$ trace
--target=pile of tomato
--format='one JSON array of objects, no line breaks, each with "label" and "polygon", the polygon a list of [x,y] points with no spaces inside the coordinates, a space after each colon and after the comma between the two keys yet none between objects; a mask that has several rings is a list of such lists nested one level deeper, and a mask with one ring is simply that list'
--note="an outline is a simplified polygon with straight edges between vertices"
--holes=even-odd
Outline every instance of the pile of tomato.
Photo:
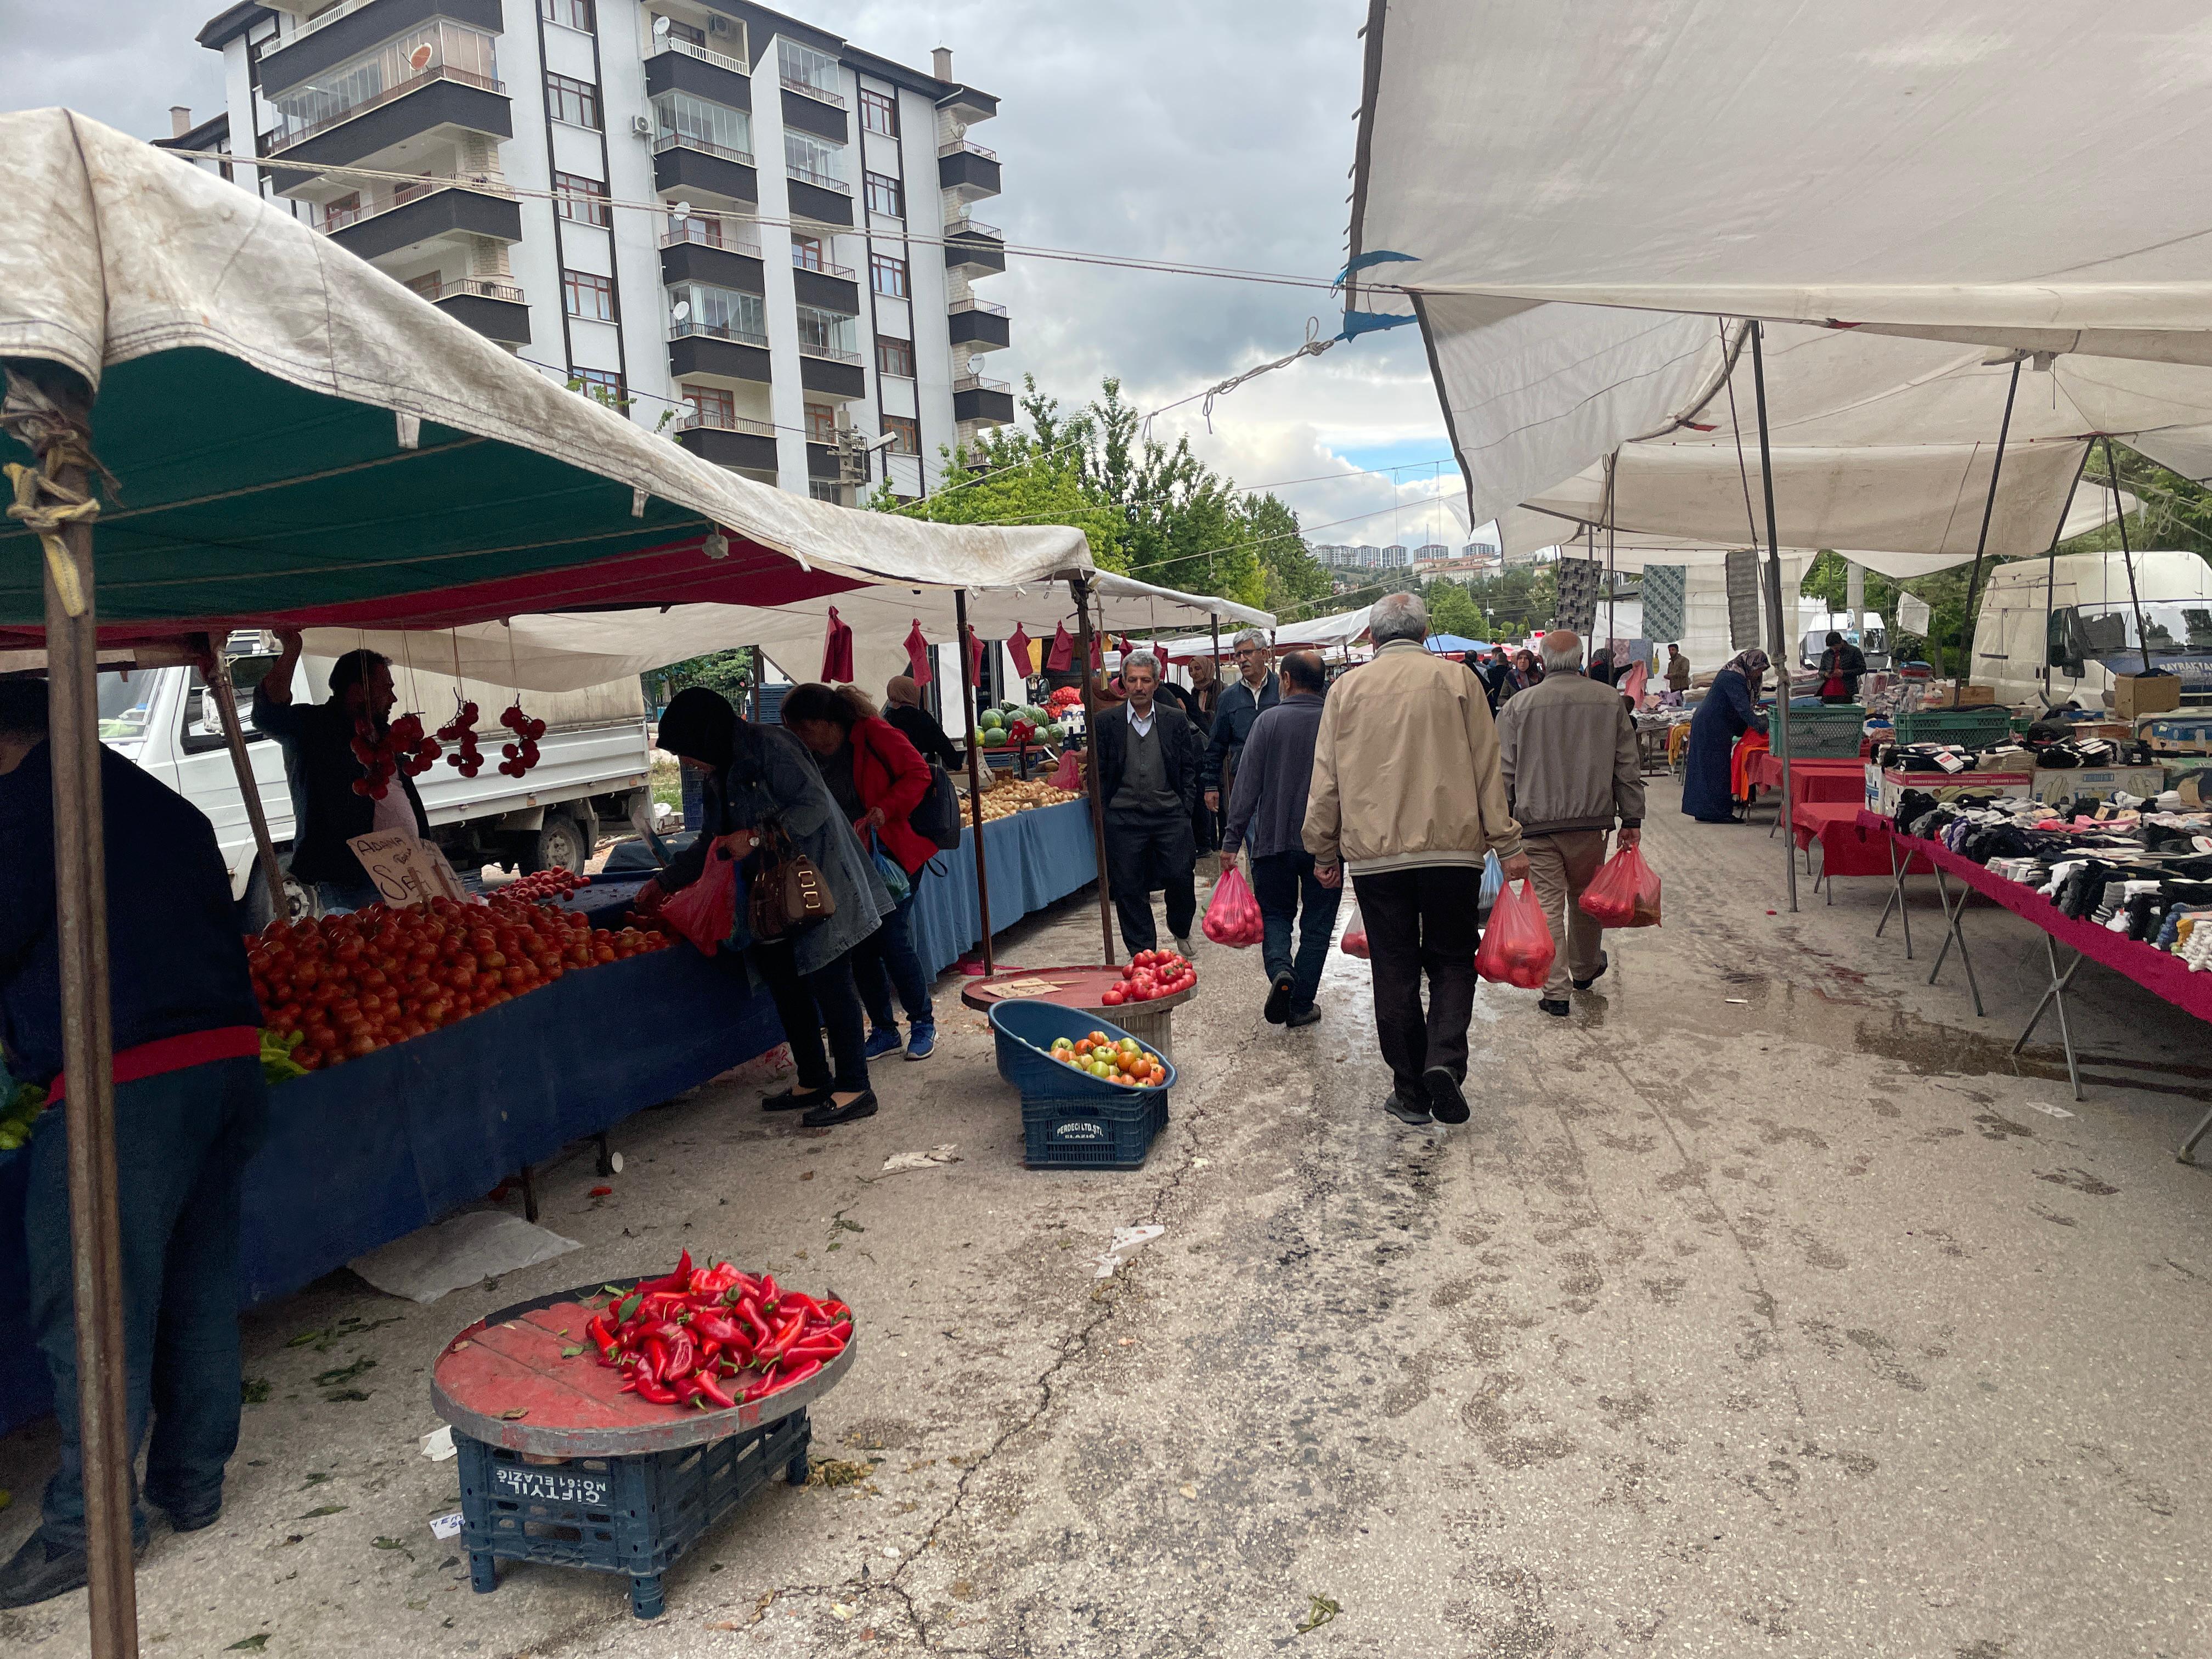
[{"label": "pile of tomato", "polygon": [[1134,1038],[1112,1039],[1104,1031],[1094,1030],[1081,1039],[1058,1038],[1049,1050],[1054,1060],[1100,1079],[1125,1087],[1158,1086],[1165,1083],[1168,1073],[1159,1059]]},{"label": "pile of tomato", "polygon": [[500,890],[501,897],[531,901],[552,900],[568,896],[590,885],[589,878],[571,872],[562,866],[556,867],[522,876]]},{"label": "pile of tomato", "polygon": [[1107,989],[1101,1000],[1103,1006],[1116,1006],[1131,1002],[1142,1002],[1164,998],[1188,989],[1195,984],[1196,969],[1188,959],[1171,951],[1145,951],[1138,952],[1129,964],[1121,969],[1121,982]]},{"label": "pile of tomato", "polygon": [[320,1070],[436,1030],[556,980],[565,973],[666,948],[674,941],[660,931],[593,929],[582,915],[500,895],[483,906],[439,898],[421,908],[392,908],[379,904],[349,914],[291,922],[280,921],[246,939],[249,963],[265,1027],[283,1037],[303,1034],[291,1058],[307,1071]]}]

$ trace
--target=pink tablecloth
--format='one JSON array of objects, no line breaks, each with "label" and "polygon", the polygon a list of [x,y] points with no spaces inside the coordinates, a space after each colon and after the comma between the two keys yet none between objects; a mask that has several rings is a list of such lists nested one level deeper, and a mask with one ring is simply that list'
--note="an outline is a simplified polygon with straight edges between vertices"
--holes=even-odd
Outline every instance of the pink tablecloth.
[{"label": "pink tablecloth", "polygon": [[[1894,840],[1978,892],[2051,934],[2055,939],[2132,980],[2158,996],[2199,1018],[2212,1023],[2212,973],[2191,973],[2178,957],[2086,921],[2072,919],[2031,888],[1990,874],[1986,869],[1933,842],[1897,833]],[[1888,828],[1890,821],[1862,812],[1859,819]]]},{"label": "pink tablecloth", "polygon": [[[1822,848],[1822,870],[1827,877],[1890,876],[1892,872],[1889,822],[1868,814],[1860,807],[1838,802],[1802,802],[1791,813],[1791,827],[1797,847],[1805,850],[1817,839]],[[1911,873],[1930,874],[1930,866],[1923,860],[1913,863]]]},{"label": "pink tablecloth", "polygon": [[[1792,792],[1796,803],[1863,803],[1864,799],[1864,763],[1857,758],[1796,760],[1791,763]],[[1747,775],[1753,786],[1767,790],[1779,790],[1782,781],[1782,758],[1769,752],[1754,757],[1747,763]]]}]

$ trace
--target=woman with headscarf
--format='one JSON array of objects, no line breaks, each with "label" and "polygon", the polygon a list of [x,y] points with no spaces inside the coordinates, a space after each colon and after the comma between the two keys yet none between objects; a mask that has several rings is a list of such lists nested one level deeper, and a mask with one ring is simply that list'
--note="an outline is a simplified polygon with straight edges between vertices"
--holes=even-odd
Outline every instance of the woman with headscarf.
[{"label": "woman with headscarf", "polygon": [[1543,670],[1532,652],[1523,647],[1514,654],[1511,666],[1504,678],[1498,700],[1501,705],[1520,692],[1540,684],[1543,677]]},{"label": "woman with headscarf", "polygon": [[1703,823],[1734,822],[1740,817],[1731,785],[1731,756],[1736,741],[1746,731],[1767,732],[1767,720],[1756,707],[1763,677],[1770,664],[1765,653],[1755,648],[1739,653],[1718,673],[1692,720],[1690,736],[1684,757],[1682,811]]},{"label": "woman with headscarf", "polygon": [[834,902],[833,913],[772,941],[751,939],[742,904],[733,910],[732,939],[743,943],[746,963],[773,996],[798,1072],[798,1085],[763,1101],[768,1111],[803,1110],[806,1127],[827,1127],[874,1115],[878,1108],[865,1054],[866,1018],[852,972],[852,954],[893,908],[890,895],[804,746],[789,732],[744,721],[720,694],[696,686],[680,692],[660,719],[658,744],[704,775],[704,823],[698,839],[641,891],[639,907],[650,914],[668,896],[699,878],[710,855],[737,857],[742,875],[752,878],[762,828],[775,824],[819,872]]}]

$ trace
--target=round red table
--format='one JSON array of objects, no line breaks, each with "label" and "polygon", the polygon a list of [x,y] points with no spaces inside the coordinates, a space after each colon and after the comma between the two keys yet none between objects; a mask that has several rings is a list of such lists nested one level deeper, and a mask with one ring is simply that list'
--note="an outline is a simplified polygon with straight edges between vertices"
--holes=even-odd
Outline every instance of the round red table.
[{"label": "round red table", "polygon": [[[1195,995],[1199,987],[1149,1000],[1109,1006],[1101,1000],[1107,988],[1122,982],[1119,968],[1093,964],[1007,972],[970,982],[961,990],[963,1003],[984,1012],[999,1001],[1021,997],[1048,1001],[1092,1014],[1122,1028],[1172,1062],[1172,1011]],[[993,994],[1041,980],[1054,988],[1034,990],[1015,989],[1009,994]]]}]

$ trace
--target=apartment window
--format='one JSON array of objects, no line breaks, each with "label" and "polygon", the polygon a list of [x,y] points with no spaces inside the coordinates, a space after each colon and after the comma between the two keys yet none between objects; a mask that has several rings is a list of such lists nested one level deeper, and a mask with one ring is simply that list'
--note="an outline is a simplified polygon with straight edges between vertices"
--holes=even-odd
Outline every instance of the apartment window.
[{"label": "apartment window", "polygon": [[842,106],[845,101],[842,91],[842,75],[836,58],[786,39],[778,40],[780,79],[785,86]]},{"label": "apartment window", "polygon": [[809,479],[809,492],[811,499],[832,504],[842,505],[842,486],[827,480]]},{"label": "apartment window", "polygon": [[669,93],[653,100],[658,131],[663,140],[676,137],[715,153],[750,162],[752,155],[749,112],[718,104],[689,93]]},{"label": "apartment window", "polygon": [[359,192],[354,191],[333,199],[323,205],[323,225],[325,231],[334,231],[351,223],[361,216],[362,205]]},{"label": "apartment window", "polygon": [[882,253],[872,253],[870,259],[871,283],[874,292],[883,296],[903,299],[909,297],[910,287],[908,264],[904,259]]},{"label": "apartment window", "polygon": [[857,348],[857,317],[828,312],[805,304],[796,307],[799,339],[801,350],[854,362],[860,362]]},{"label": "apartment window", "polygon": [[799,179],[828,188],[845,190],[844,146],[823,141],[787,128],[784,135],[787,173]]},{"label": "apartment window", "polygon": [[588,33],[595,33],[594,0],[539,0],[540,14],[546,21]]},{"label": "apartment window", "polygon": [[279,118],[275,142],[279,147],[342,119],[359,107],[412,82],[441,76],[499,90],[494,34],[441,20],[417,27],[325,71],[276,100]]},{"label": "apartment window", "polygon": [[899,218],[904,218],[902,185],[896,177],[868,172],[864,173],[866,206],[869,212]]},{"label": "apartment window", "polygon": [[862,87],[860,93],[862,126],[865,130],[893,137],[898,137],[896,105],[893,95]]},{"label": "apartment window", "polygon": [[674,331],[678,334],[702,334],[756,345],[767,345],[764,306],[761,296],[708,283],[690,283],[669,289],[672,308],[679,304],[689,308],[674,320]]},{"label": "apartment window", "polygon": [[889,447],[891,453],[917,456],[921,454],[921,437],[918,418],[885,416],[881,417],[883,431],[893,439]]},{"label": "apartment window", "polygon": [[569,316],[611,322],[614,319],[614,289],[612,278],[566,269],[563,272],[564,306]]},{"label": "apartment window", "polygon": [[793,234],[792,240],[792,256],[794,267],[814,271],[822,271],[827,268],[824,246],[820,238]]},{"label": "apartment window", "polygon": [[549,72],[545,77],[548,111],[552,118],[567,124],[598,131],[602,125],[599,89],[591,83]]},{"label": "apartment window", "polygon": [[688,216],[671,216],[669,233],[671,239],[716,247],[726,246],[723,227],[719,217],[704,217],[695,215]]},{"label": "apartment window", "polygon": [[552,187],[556,193],[556,210],[562,217],[585,224],[605,228],[611,225],[611,209],[607,202],[608,188],[605,183],[591,178],[556,171],[552,175]]},{"label": "apartment window", "polygon": [[733,428],[736,418],[734,392],[726,389],[685,384],[679,388],[683,400],[690,406],[696,425],[728,429]]},{"label": "apartment window", "polygon": [[704,30],[662,14],[653,14],[651,17],[651,25],[655,34],[659,35],[665,24],[667,39],[679,40],[703,47],[707,45],[707,35]]},{"label": "apartment window", "polygon": [[570,379],[578,384],[582,394],[618,409],[628,401],[625,382],[622,374],[613,371],[579,368],[571,368]]},{"label": "apartment window", "polygon": [[835,444],[838,434],[834,408],[821,404],[809,404],[805,406],[807,439],[811,442]]},{"label": "apartment window", "polygon": [[911,341],[878,336],[876,344],[877,368],[879,375],[910,379],[915,376],[914,350]]}]

